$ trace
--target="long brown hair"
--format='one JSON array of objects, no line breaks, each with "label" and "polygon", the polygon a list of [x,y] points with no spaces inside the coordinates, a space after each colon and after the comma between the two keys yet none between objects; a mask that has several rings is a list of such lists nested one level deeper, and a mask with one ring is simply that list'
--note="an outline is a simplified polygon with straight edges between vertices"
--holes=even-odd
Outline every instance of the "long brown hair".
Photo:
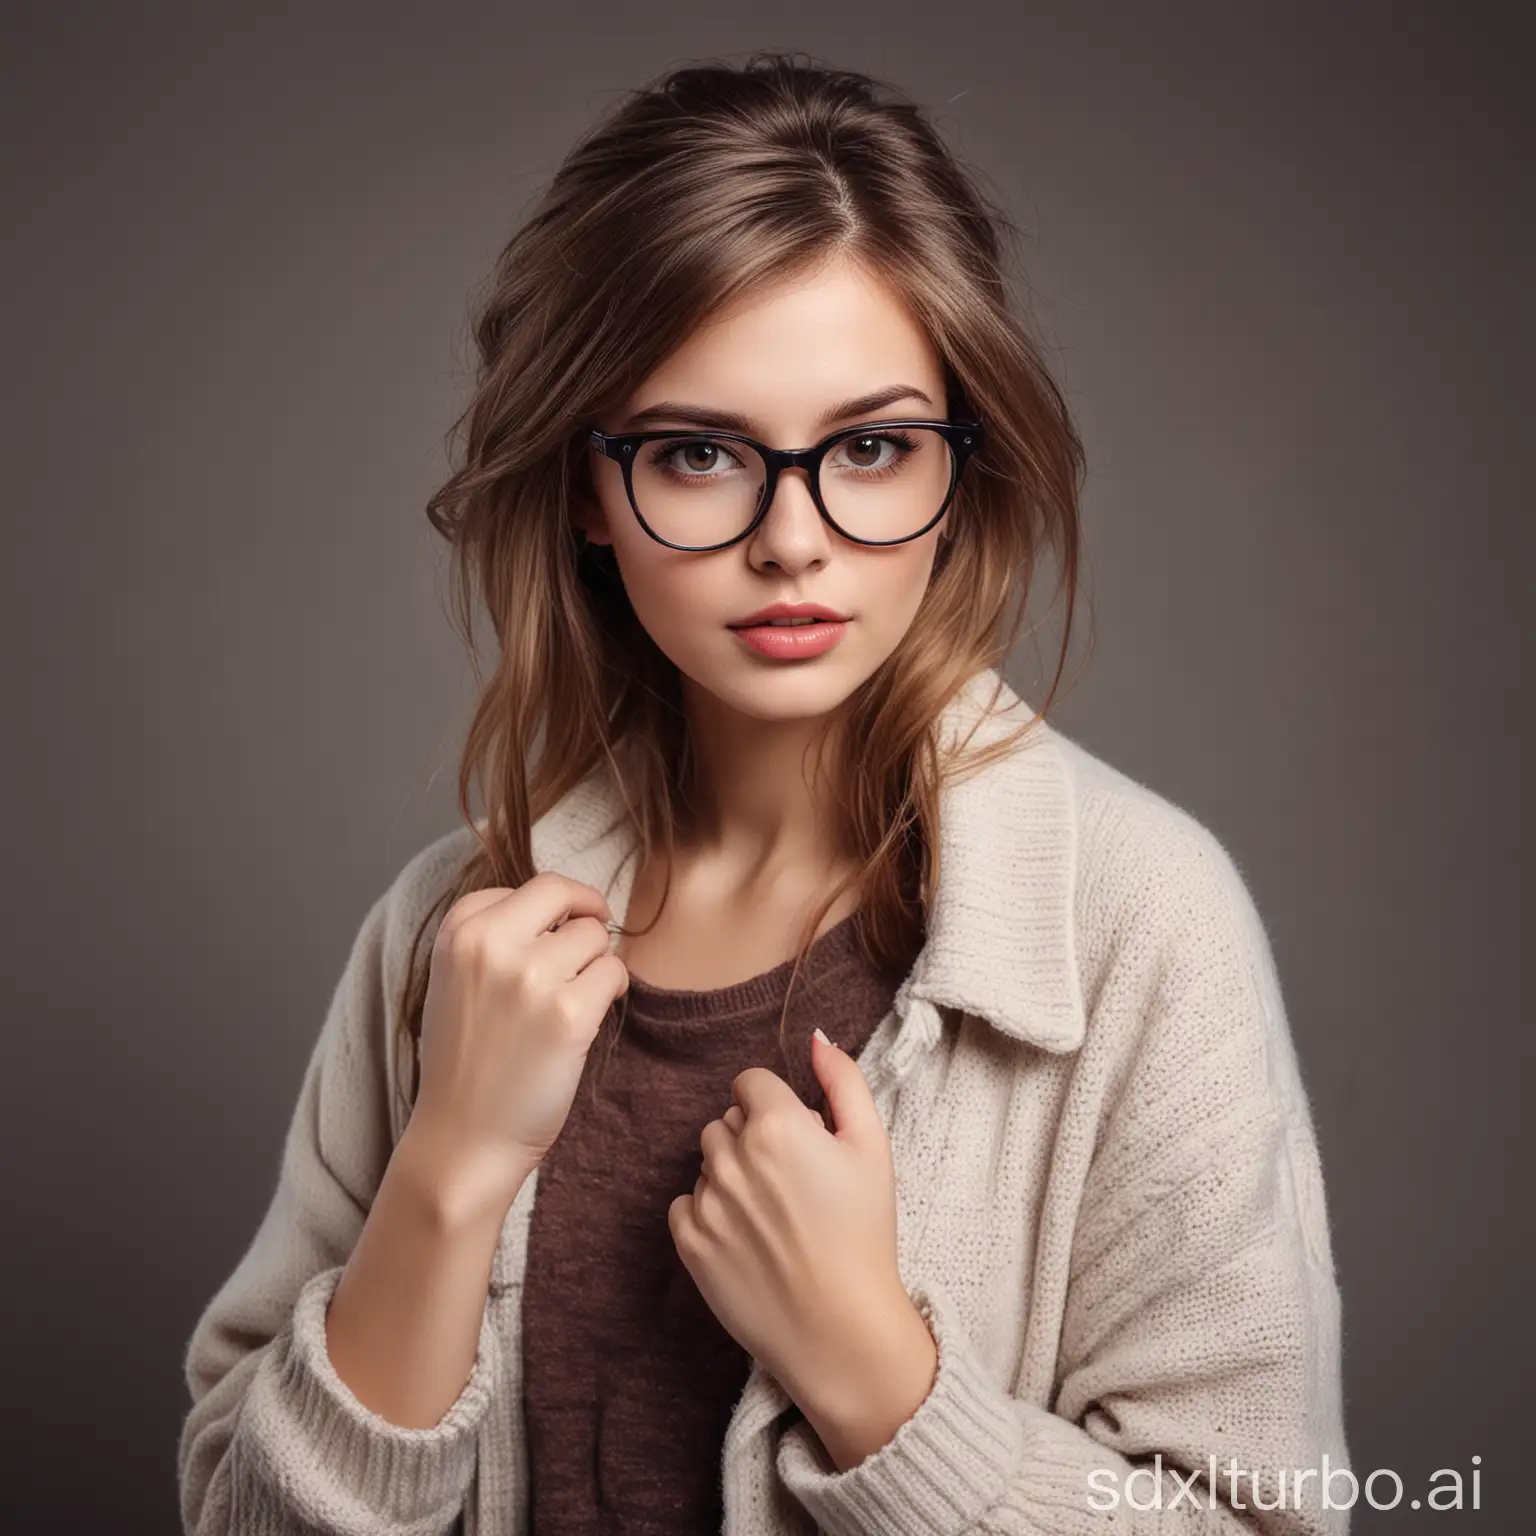
[{"label": "long brown hair", "polygon": [[[411,1052],[409,1106],[419,1090],[419,1044],[434,925],[459,896],[489,886],[516,887],[534,875],[530,827],[599,764],[606,764],[646,863],[660,849],[668,872],[693,767],[677,669],[644,632],[625,594],[609,546],[588,545],[574,533],[572,509],[593,495],[585,434],[721,305],[841,254],[859,262],[908,303],[944,361],[951,417],[984,422],[986,443],[963,477],[919,612],[896,650],[836,713],[858,751],[833,763],[849,844],[863,862],[806,923],[795,972],[825,915],[853,879],[860,893],[855,926],[866,956],[889,970],[911,958],[937,879],[939,787],[958,763],[940,759],[936,720],[969,678],[1006,658],[1019,634],[1043,549],[1054,548],[1066,603],[1060,654],[1040,718],[1055,697],[1068,651],[1078,578],[1083,450],[1064,400],[1007,295],[1002,239],[1018,231],[961,167],[919,108],[889,83],[790,54],[755,53],[741,66],[712,62],[679,68],[626,96],[575,146],[497,260],[475,314],[478,386],[453,431],[463,462],[426,505],[429,522],[452,546],[454,613],[480,690],[459,766],[459,805],[479,844],[416,930],[401,999],[401,1046]],[[489,676],[482,671],[473,636],[477,597],[486,609],[498,643]],[[965,760],[972,769],[1010,749],[1032,722]],[[482,824],[471,813],[472,784],[486,807]]]}]

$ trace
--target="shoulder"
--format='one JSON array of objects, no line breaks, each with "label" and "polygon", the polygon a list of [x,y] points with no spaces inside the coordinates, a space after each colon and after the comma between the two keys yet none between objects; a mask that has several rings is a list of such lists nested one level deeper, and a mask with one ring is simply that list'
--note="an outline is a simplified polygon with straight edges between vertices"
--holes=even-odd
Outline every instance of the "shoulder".
[{"label": "shoulder", "polygon": [[385,973],[393,982],[401,981],[417,931],[450,887],[479,842],[472,827],[462,824],[430,840],[407,859],[376,899],[370,918],[377,925]]},{"label": "shoulder", "polygon": [[990,669],[972,680],[946,716],[946,729],[971,731],[978,747],[1005,736],[1014,737],[1006,754],[983,770],[969,795],[980,811],[964,823],[964,835],[974,843],[988,826],[1003,843],[1008,863],[1041,856],[1045,842],[1060,838],[1070,844],[1070,877],[1081,922],[1173,924],[1206,915],[1210,905],[1242,904],[1247,891],[1233,855],[1215,831],[1170,797],[1139,781],[1064,732],[1054,721],[1038,715]]},{"label": "shoulder", "polygon": [[1109,1030],[1117,1019],[1127,1032],[1140,1033],[1154,1013],[1172,1010],[1186,1014],[1191,1028],[1229,1037],[1235,1031],[1273,1038],[1288,1034],[1272,947],[1251,883],[1225,839],[1192,812],[1055,729],[1049,746],[1057,754],[1071,804],[1075,850],[1072,905],[1076,956],[1084,999],[1096,1000],[1099,1028]]},{"label": "shoulder", "polygon": [[336,1036],[348,1057],[389,1061],[388,1048],[399,1026],[404,985],[421,927],[450,887],[477,840],[471,828],[463,826],[439,835],[410,855],[375,895],[353,936],[350,952],[333,998],[318,1048],[323,1054],[332,1035]]},{"label": "shoulder", "polygon": [[941,872],[935,922],[948,946],[993,954],[990,980],[965,984],[1022,1034],[1052,1049],[1073,1049],[1090,1032],[1131,1031],[1147,1014],[1155,988],[1204,974],[1212,986],[1263,986],[1269,956],[1250,891],[1225,843],[1194,814],[1079,743],[990,674],[976,678],[946,717],[961,759],[974,754],[977,767],[957,773],[944,798],[940,830]]},{"label": "shoulder", "polygon": [[1050,737],[1071,802],[1075,847],[1075,910],[1078,927],[1093,935],[1138,935],[1163,942],[1179,938],[1218,937],[1249,928],[1258,917],[1253,893],[1233,851],[1216,831],[1185,807],[1053,728]]},{"label": "shoulder", "polygon": [[1188,1071],[1187,1082],[1224,1074],[1263,1082],[1271,1099],[1298,1109],[1306,1100],[1270,938],[1248,878],[1222,837],[1190,811],[1054,729],[1051,739],[1071,795],[1076,843],[1073,924],[1080,985],[1091,1016],[1087,1033],[1108,1051],[1167,1057]]}]

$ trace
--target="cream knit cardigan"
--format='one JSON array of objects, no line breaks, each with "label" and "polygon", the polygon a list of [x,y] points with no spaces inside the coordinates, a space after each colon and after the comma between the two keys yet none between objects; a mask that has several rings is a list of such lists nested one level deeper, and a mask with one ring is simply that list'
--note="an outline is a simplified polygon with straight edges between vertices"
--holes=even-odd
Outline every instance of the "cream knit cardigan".
[{"label": "cream knit cardigan", "polygon": [[[939,881],[925,947],[859,1059],[889,1130],[897,1173],[900,1274],[938,1341],[939,1367],[930,1395],[883,1449],[839,1474],[804,1421],[783,1426],[788,1394],[755,1362],[725,1435],[721,1464],[726,1536],[1002,1536],[1214,1531],[1345,1532],[1348,1512],[1322,1508],[1320,1473],[1346,1464],[1340,1371],[1340,1309],[1315,1135],[1266,934],[1234,861],[1208,829],[1040,720],[1014,753],[943,791]],[[462,825],[414,855],[366,915],[308,1061],[270,1205],[248,1249],[198,1321],[184,1359],[192,1401],[179,1442],[183,1529],[205,1535],[528,1536],[519,1308],[537,1172],[525,1182],[502,1227],[473,1371],[458,1400],[432,1429],[395,1427],[360,1404],[326,1357],[324,1313],[401,1131],[386,1049],[410,934],[474,838]],[[535,826],[535,862],[603,888],[622,920],[636,865],[607,781],[595,773]],[[999,677],[987,669],[945,711],[944,730],[975,722]],[[978,743],[1034,713],[1005,684],[1002,713],[983,721]]]}]

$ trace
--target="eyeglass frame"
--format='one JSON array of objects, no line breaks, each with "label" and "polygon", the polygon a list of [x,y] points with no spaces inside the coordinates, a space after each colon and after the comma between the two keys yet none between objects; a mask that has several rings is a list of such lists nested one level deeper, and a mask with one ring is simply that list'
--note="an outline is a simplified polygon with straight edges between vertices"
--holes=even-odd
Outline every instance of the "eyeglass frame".
[{"label": "eyeglass frame", "polygon": [[[965,466],[984,444],[985,430],[981,422],[905,418],[861,423],[835,431],[811,447],[794,450],[774,449],[752,437],[728,431],[676,429],[612,435],[594,427],[589,433],[588,445],[622,466],[628,500],[640,526],[653,540],[669,548],[685,552],[711,552],[728,548],[748,537],[761,524],[771,506],[780,471],[794,467],[805,468],[812,499],[823,521],[842,537],[866,547],[892,547],[925,535],[943,516],[951,504]],[[935,431],[949,443],[952,470],[949,487],[937,512],[916,532],[891,540],[863,540],[842,529],[825,506],[820,487],[820,468],[826,453],[840,442],[886,429],[923,428]],[[646,521],[638,505],[633,486],[633,469],[636,451],[644,442],[666,440],[683,444],[692,440],[735,442],[754,448],[764,461],[766,473],[758,507],[747,526],[729,540],[706,546],[685,546],[663,538]]]}]

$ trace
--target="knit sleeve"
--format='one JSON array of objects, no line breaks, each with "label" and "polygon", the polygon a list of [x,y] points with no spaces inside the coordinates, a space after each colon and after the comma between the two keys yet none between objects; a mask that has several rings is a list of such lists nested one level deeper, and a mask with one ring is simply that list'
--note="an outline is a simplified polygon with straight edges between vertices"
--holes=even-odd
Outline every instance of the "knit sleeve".
[{"label": "knit sleeve", "polygon": [[1138,1023],[1115,1060],[1080,1201],[1051,1410],[1012,1395],[967,1335],[951,1296],[934,1284],[910,1289],[938,1344],[939,1368],[928,1398],[882,1449],[840,1473],[804,1423],[782,1437],[777,1464],[785,1483],[828,1536],[962,1536],[1171,1536],[1197,1532],[1261,1532],[1268,1536],[1339,1536],[1348,1526],[1352,1496],[1343,1428],[1339,1349],[1339,1306],[1316,1142],[1266,934],[1231,857],[1203,828],[1159,859],[1159,882],[1146,899],[1156,942],[1128,945],[1140,958],[1103,995],[1130,984]]},{"label": "knit sleeve", "polygon": [[422,1536],[452,1530],[476,1467],[476,1434],[499,1378],[498,1342],[488,1316],[483,1317],[476,1360],[464,1390],[437,1425],[425,1429],[396,1426],[368,1409],[342,1384],[326,1353],[325,1315],[330,1298],[357,1241],[393,1148],[387,1093],[394,1088],[384,1055],[419,886],[444,846],[444,839],[416,856],[368,913],[357,935],[306,1067],[285,1140],[275,1192],[248,1249],[198,1320],[183,1363],[194,1406],[183,1422],[178,1457],[182,1523],[187,1536]]}]

